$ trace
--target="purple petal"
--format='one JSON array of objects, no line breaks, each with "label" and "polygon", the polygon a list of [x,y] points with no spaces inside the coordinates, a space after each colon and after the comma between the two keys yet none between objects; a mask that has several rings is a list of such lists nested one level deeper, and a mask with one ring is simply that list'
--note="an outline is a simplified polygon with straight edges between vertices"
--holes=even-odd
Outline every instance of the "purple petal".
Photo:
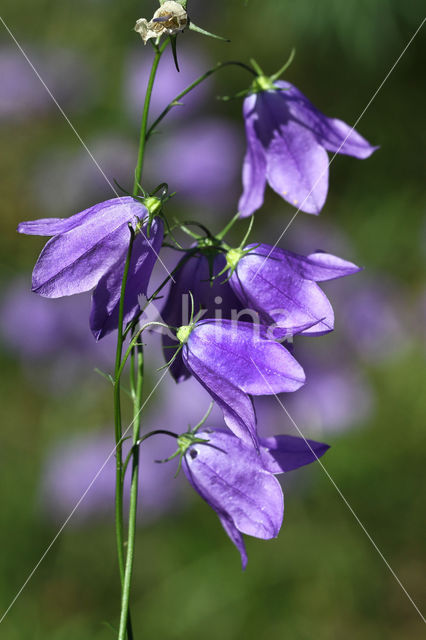
[{"label": "purple petal", "polygon": [[135,205],[135,199],[128,197],[118,199],[113,199],[105,201],[67,218],[49,218],[23,222],[19,223],[17,230],[21,233],[28,235],[52,236],[65,233],[83,224],[94,215],[98,216],[102,215],[102,211],[110,207],[114,207],[118,218],[123,217],[123,222],[131,219],[132,214],[127,215],[126,208]]},{"label": "purple petal", "polygon": [[224,514],[218,513],[219,519],[225,531],[230,539],[239,551],[241,558],[242,565],[242,569],[245,570],[247,565],[248,559],[244,541],[243,537],[236,527],[234,525],[231,518]]},{"label": "purple petal", "polygon": [[183,357],[183,361],[193,375],[208,392],[223,412],[225,423],[236,436],[250,445],[258,446],[256,427],[256,418],[252,402],[248,395],[230,382],[223,379],[216,371],[214,365],[210,366],[206,364],[203,360],[188,352],[188,348],[186,344],[182,351]]},{"label": "purple petal", "polygon": [[244,102],[243,111],[244,116],[247,141],[247,149],[243,164],[243,172],[242,176],[243,184],[243,193],[240,199],[238,207],[242,217],[247,217],[262,206],[264,199],[264,193],[266,182],[266,162],[265,151],[259,139],[256,127],[258,116],[256,109],[257,94],[247,96]]},{"label": "purple petal", "polygon": [[[141,233],[137,233],[134,240],[126,287],[124,302],[124,325],[133,320],[139,309],[138,296],[142,294],[146,295],[151,273],[161,248],[163,237],[163,222],[158,218],[152,222],[149,238],[146,224]],[[93,294],[90,322],[91,329],[97,341],[118,327],[119,306],[121,294],[121,290],[125,261],[122,256],[118,263],[114,264],[106,274],[100,280]]]},{"label": "purple petal", "polygon": [[198,444],[192,445],[184,458],[183,469],[192,485],[215,510],[230,517],[234,526],[242,533],[263,539],[269,539],[277,536],[282,523],[284,506],[281,487],[275,477],[262,468],[261,459],[255,450],[244,445],[238,438],[224,431],[217,430],[211,433],[207,431],[197,433],[198,437],[207,439],[209,444]]},{"label": "purple petal", "polygon": [[302,438],[285,435],[280,435],[275,437],[265,438],[260,440],[261,446],[260,450],[263,464],[265,469],[271,473],[278,474],[296,469],[307,464],[314,462],[323,455],[329,449],[329,445],[311,440],[305,440]]},{"label": "purple petal", "polygon": [[326,252],[318,251],[307,256],[307,257],[290,251],[264,244],[257,245],[251,244],[245,247],[244,250],[252,249],[251,255],[261,256],[280,263],[282,268],[299,276],[304,279],[320,282],[334,279],[357,273],[363,269],[350,262]]},{"label": "purple petal", "polygon": [[[242,257],[230,279],[230,284],[243,303],[259,312],[263,321],[269,325],[273,322],[276,326],[270,328],[272,337],[279,338],[300,333],[314,335],[319,335],[331,331],[334,326],[334,315],[333,310],[326,296],[315,283],[304,279],[300,274],[300,270],[295,270],[285,251],[275,250],[267,245],[262,245]],[[271,256],[267,254],[272,250]]]},{"label": "purple petal", "polygon": [[43,296],[54,298],[88,291],[97,285],[100,279],[126,252],[130,236],[126,223],[135,217],[142,218],[146,213],[145,207],[132,199],[123,204],[119,199],[109,201],[109,206],[97,205],[92,207],[86,215],[83,223],[49,240],[40,255],[33,272],[33,290]]},{"label": "purple petal", "polygon": [[207,365],[226,381],[238,386],[244,392],[253,395],[270,395],[275,393],[295,391],[305,383],[305,376],[302,368],[283,346],[277,342],[265,338],[259,325],[227,320],[202,320],[191,332],[188,342],[188,350],[189,360],[194,356]]},{"label": "purple petal", "polygon": [[[226,210],[235,207],[235,200],[238,195],[238,184],[242,155],[242,141],[235,125],[221,118],[187,118],[186,124],[178,127],[164,136],[157,136],[156,144],[152,148],[146,174],[149,179],[156,180],[159,174],[167,184],[178,186],[178,203],[181,208],[190,205],[195,208],[201,207],[218,215],[218,210]],[[190,138],[191,144],[187,145]]]},{"label": "purple petal", "polygon": [[329,151],[348,155],[363,159],[368,157],[379,147],[370,145],[368,141],[360,135],[351,127],[339,119],[329,118],[323,114],[293,85],[287,82],[281,81],[276,84],[284,89],[282,95],[286,102],[287,106],[292,118],[310,130],[314,135],[318,143]]},{"label": "purple petal", "polygon": [[317,282],[330,280],[342,277],[356,273],[363,269],[350,262],[328,253],[318,251],[308,256],[306,261],[303,266],[304,277],[313,280]]},{"label": "purple petal", "polygon": [[302,211],[313,214],[318,214],[324,205],[328,190],[328,157],[326,151],[316,141],[313,135],[293,121],[281,125],[269,147],[267,157],[267,178],[271,187],[288,202]]},{"label": "purple petal", "polygon": [[328,189],[328,157],[326,152],[310,131],[291,118],[286,102],[284,92],[267,91],[258,94],[256,106],[258,116],[257,131],[259,137],[265,150],[267,163],[266,176],[271,187],[280,195],[291,204],[308,213],[318,214],[325,201]]}]

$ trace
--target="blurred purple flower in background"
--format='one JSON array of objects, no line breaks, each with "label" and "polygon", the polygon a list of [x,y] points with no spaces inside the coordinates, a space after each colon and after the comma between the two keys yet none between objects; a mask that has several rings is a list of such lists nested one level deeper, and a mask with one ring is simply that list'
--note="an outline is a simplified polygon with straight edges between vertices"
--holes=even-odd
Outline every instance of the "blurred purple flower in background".
[{"label": "blurred purple flower in background", "polygon": [[[97,92],[97,85],[96,78],[87,59],[83,58],[81,54],[71,50],[52,48],[46,51],[31,47],[24,46],[25,51],[43,80],[57,101],[64,110],[74,111],[89,107],[93,102]],[[16,47],[2,46],[0,50],[0,120],[20,120],[49,112],[57,109],[52,99],[24,56]]]},{"label": "blurred purple flower in background", "polygon": [[87,140],[88,147],[102,170],[102,173],[87,152],[79,147],[74,150],[54,148],[38,160],[32,175],[32,189],[39,209],[46,215],[62,215],[67,216],[72,211],[86,207],[89,202],[99,202],[114,195],[113,189],[122,194],[115,181],[124,188],[131,188],[129,181],[133,175],[137,152],[137,145],[125,139],[105,133],[102,137]]},{"label": "blurred purple flower in background", "polygon": [[[238,179],[240,160],[242,153],[242,141],[235,126],[224,119],[209,118],[193,121],[191,126],[186,125],[178,130],[171,130],[166,137],[157,136],[151,151],[151,159],[146,168],[146,183],[154,188],[162,179],[169,184],[171,191],[177,190],[176,203],[185,206],[189,204],[201,206],[211,214],[216,207],[234,207],[238,196]],[[137,149],[133,142],[107,135],[88,141],[88,147],[108,180],[84,150],[53,149],[39,161],[32,175],[32,184],[38,206],[45,214],[66,215],[71,211],[87,206],[87,202],[96,202],[112,196],[112,188],[122,195],[117,183],[125,189],[130,190],[129,177],[133,176],[135,162],[137,157]],[[191,145],[187,143],[191,135]],[[58,202],[58,192],[62,196]],[[215,209],[215,220],[218,215]]]},{"label": "blurred purple flower in background", "polygon": [[[87,494],[80,504],[71,522],[80,525],[92,520],[109,518],[114,513],[115,479],[115,445],[112,433],[105,432],[96,434],[78,436],[58,443],[51,451],[46,459],[41,481],[40,498],[43,510],[55,522],[62,521],[69,515],[94,479],[96,475],[100,472]],[[176,464],[158,464],[154,460],[163,458],[173,450],[173,440],[162,436],[149,438],[140,448],[140,463],[142,471],[139,481],[143,504],[139,517],[143,523],[149,522],[165,512],[175,510],[182,498],[182,485],[181,478],[174,479]],[[125,478],[125,495],[128,496],[130,485],[130,472]],[[123,446],[124,457],[128,454],[130,445],[127,439]]]},{"label": "blurred purple flower in background", "polygon": [[156,145],[152,149],[150,164],[147,168],[147,173],[153,184],[163,180],[169,184],[171,190],[177,190],[176,201],[193,204],[211,210],[215,207],[234,207],[238,196],[238,176],[240,169],[240,160],[242,156],[242,141],[235,126],[223,119],[213,118],[203,118],[170,132],[166,139],[157,136]]},{"label": "blurred purple flower in background", "polygon": [[[203,51],[189,46],[179,39],[179,64],[181,71],[177,73],[172,54],[163,56],[152,94],[151,105],[154,120],[176,96],[209,68],[209,64]],[[130,54],[125,71],[125,80],[124,89],[125,107],[130,116],[135,123],[140,123],[148,80],[154,54],[153,50],[143,50],[139,47]],[[208,96],[210,92],[208,82],[199,85],[182,99],[183,105],[174,107],[169,114],[167,119],[184,118],[192,117],[194,113]]]},{"label": "blurred purple flower in background", "polygon": [[[40,493],[44,510],[53,520],[64,519],[72,510],[114,448],[114,441],[109,433],[103,432],[89,435],[83,434],[59,442],[50,452],[44,462]],[[163,459],[171,455],[176,447],[175,440],[166,436],[155,436],[145,441],[141,449],[141,473],[140,486],[143,504],[140,516],[143,522],[159,515],[183,502],[186,484],[179,477],[174,481],[175,464],[155,464],[154,459]],[[151,403],[147,404],[143,427],[144,433],[157,429],[166,429],[179,433],[198,423],[208,407],[211,399],[207,392],[193,379],[184,382],[178,387],[170,377],[165,377]],[[93,519],[110,516],[114,508],[115,476],[115,459],[113,455],[76,512],[75,523],[85,523]],[[214,407],[209,420],[210,424],[217,425],[223,424],[220,410]],[[129,444],[127,440],[123,446],[128,451]],[[148,362],[151,356],[147,353]]]},{"label": "blurred purple flower in background", "polygon": [[361,425],[370,416],[373,406],[373,393],[368,383],[364,378],[360,369],[338,365],[334,367],[322,367],[316,370],[308,367],[309,372],[305,386],[299,393],[285,399],[284,403],[290,414],[303,433],[313,433],[318,434],[343,432],[353,427]]},{"label": "blurred purple flower in background", "polygon": [[340,320],[342,330],[346,335],[351,346],[361,358],[374,364],[392,357],[396,357],[403,353],[411,339],[408,321],[406,316],[407,302],[406,297],[401,287],[386,276],[362,274],[362,278],[351,295],[346,296],[340,291],[341,299],[339,303],[341,316]]},{"label": "blurred purple flower in background", "polygon": [[90,332],[87,320],[90,309],[90,294],[53,300],[43,299],[29,290],[29,284],[25,279],[17,278],[2,291],[0,305],[0,337],[3,348],[21,362],[27,375],[32,382],[41,388],[50,392],[56,392],[70,389],[79,380],[86,379],[84,374],[93,375],[94,367],[109,368],[113,363],[114,339],[107,339],[101,343],[96,343]]}]

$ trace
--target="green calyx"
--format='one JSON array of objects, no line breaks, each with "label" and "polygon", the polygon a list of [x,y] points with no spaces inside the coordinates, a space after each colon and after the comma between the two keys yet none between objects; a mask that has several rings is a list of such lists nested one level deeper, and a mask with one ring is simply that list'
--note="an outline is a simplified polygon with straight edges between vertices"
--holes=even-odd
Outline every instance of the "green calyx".
[{"label": "green calyx", "polygon": [[143,199],[143,203],[148,211],[150,215],[150,217],[152,217],[160,213],[163,204],[161,199],[154,196],[149,196]]},{"label": "green calyx", "polygon": [[266,91],[276,90],[277,88],[273,81],[269,77],[265,76],[258,76],[253,82],[251,86],[251,93],[257,93],[261,92]]},{"label": "green calyx", "polygon": [[[191,445],[198,444],[208,444],[208,439],[200,438],[197,435],[197,431],[204,425],[210,414],[213,408],[214,402],[209,405],[209,408],[200,421],[193,429],[189,428],[187,432],[180,434],[177,438],[178,449],[168,458],[164,460],[157,460],[162,463],[167,462],[179,456],[179,462],[175,477],[179,474],[182,462],[182,459]],[[169,431],[169,435],[176,436]]]},{"label": "green calyx", "polygon": [[195,435],[190,432],[186,432],[177,437],[177,442],[180,453],[184,455],[189,447],[193,444],[195,440],[200,440],[195,437]]},{"label": "green calyx", "polygon": [[188,432],[183,434],[182,434],[177,438],[178,448],[179,453],[183,456],[188,451],[189,447],[195,444],[207,444],[208,440],[197,437],[195,432]]},{"label": "green calyx", "polygon": [[238,264],[241,259],[245,254],[245,252],[240,248],[236,248],[238,249],[230,249],[226,254],[226,258],[227,268],[229,268],[234,272]]},{"label": "green calyx", "polygon": [[250,60],[252,66],[258,74],[256,78],[253,82],[250,89],[250,93],[258,93],[266,91],[270,91],[283,90],[275,85],[276,82],[288,68],[291,64],[295,55],[295,49],[292,49],[289,57],[285,64],[275,73],[268,77],[263,71],[259,64],[253,59]]},{"label": "green calyx", "polygon": [[177,331],[176,336],[178,340],[181,344],[185,344],[188,340],[191,333],[193,329],[193,325],[182,325]]}]

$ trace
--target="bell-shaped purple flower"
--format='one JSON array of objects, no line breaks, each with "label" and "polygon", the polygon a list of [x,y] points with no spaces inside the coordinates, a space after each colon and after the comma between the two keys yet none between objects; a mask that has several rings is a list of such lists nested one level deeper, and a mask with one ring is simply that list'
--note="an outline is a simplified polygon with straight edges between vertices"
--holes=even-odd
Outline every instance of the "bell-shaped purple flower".
[{"label": "bell-shaped purple flower", "polygon": [[328,448],[327,445],[290,436],[278,436],[261,440],[259,451],[247,446],[232,434],[223,430],[205,430],[197,432],[196,437],[206,441],[190,444],[185,452],[182,462],[184,473],[193,487],[216,512],[227,534],[240,552],[243,570],[247,563],[247,555],[242,534],[264,539],[270,539],[277,536],[282,524],[284,509],[284,501],[281,487],[274,475],[289,471],[312,462],[323,455]]},{"label": "bell-shaped purple flower", "polygon": [[[226,265],[224,254],[209,255],[204,252],[199,252],[186,259],[183,265],[175,276],[175,282],[171,287],[162,314],[163,321],[170,326],[175,327],[188,324],[190,320],[191,302],[190,294],[191,292],[195,311],[201,310],[204,318],[224,318],[231,319],[233,310],[237,313],[243,308],[228,282],[224,282],[224,278],[217,275]],[[178,354],[168,369],[176,381],[180,382],[191,376],[190,372],[183,363],[181,354]],[[168,362],[173,356],[179,345],[176,338],[166,332],[163,336],[163,345],[165,358]]]},{"label": "bell-shaped purple flower", "polygon": [[325,203],[328,187],[329,161],[327,151],[349,155],[362,159],[369,157],[377,148],[372,146],[352,128],[341,120],[329,118],[320,112],[296,87],[287,82],[278,81],[268,90],[262,90],[251,94],[245,99],[243,110],[247,140],[247,150],[243,167],[243,192],[239,204],[240,216],[247,217],[262,206],[266,182],[290,204],[307,213],[318,214]]},{"label": "bell-shaped purple flower", "polygon": [[242,304],[257,311],[262,321],[269,326],[274,322],[273,337],[279,339],[297,333],[312,335],[321,335],[334,329],[334,313],[328,298],[316,283],[341,277],[361,271],[356,265],[328,253],[316,252],[306,257],[283,249],[263,244],[259,245],[249,245],[242,250],[229,250],[228,255],[228,263],[233,269],[229,282]]},{"label": "bell-shaped purple flower", "polygon": [[48,235],[53,236],[44,247],[33,270],[32,290],[45,297],[56,298],[84,292],[95,288],[90,321],[92,331],[98,340],[117,327],[118,307],[125,262],[130,240],[128,225],[130,222],[136,230],[127,282],[124,310],[124,322],[132,320],[138,309],[137,295],[146,293],[150,275],[162,243],[163,233],[163,223],[158,217],[153,220],[149,234],[147,224],[143,222],[147,217],[148,211],[141,203],[130,197],[123,197],[102,202],[66,219],[44,219],[19,223],[18,232],[33,235]]},{"label": "bell-shaped purple flower", "polygon": [[305,383],[305,375],[303,369],[285,347],[266,336],[265,328],[259,325],[229,320],[205,319],[191,326],[182,326],[176,334],[182,345],[182,353],[184,363],[197,380],[203,385],[222,410],[225,422],[234,434],[248,444],[258,446],[255,415],[251,395],[271,395],[276,393],[296,391]]}]

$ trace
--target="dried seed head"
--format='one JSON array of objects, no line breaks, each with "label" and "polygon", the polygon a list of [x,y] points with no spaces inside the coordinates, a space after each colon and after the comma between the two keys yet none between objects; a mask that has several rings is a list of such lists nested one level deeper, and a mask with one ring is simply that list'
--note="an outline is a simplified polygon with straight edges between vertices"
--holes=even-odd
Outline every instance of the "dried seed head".
[{"label": "dried seed head", "polygon": [[140,34],[145,45],[149,39],[155,38],[158,41],[163,34],[169,35],[173,35],[184,30],[188,23],[188,17],[186,12],[182,5],[178,2],[172,1],[166,1],[161,6],[154,14],[152,20],[148,22],[145,18],[137,20],[134,30]]}]

